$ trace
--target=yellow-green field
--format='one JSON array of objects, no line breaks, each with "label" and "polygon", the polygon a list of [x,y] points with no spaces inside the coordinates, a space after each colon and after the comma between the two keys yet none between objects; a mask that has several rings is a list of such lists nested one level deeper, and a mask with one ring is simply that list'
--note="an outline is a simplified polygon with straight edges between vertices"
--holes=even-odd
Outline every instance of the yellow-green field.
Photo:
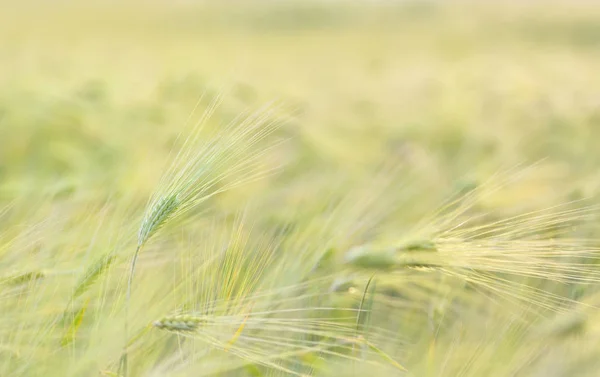
[{"label": "yellow-green field", "polygon": [[367,376],[528,377],[597,376],[600,365],[600,168],[600,6],[588,1],[565,2],[496,2],[303,3],[215,2],[211,5],[128,2],[124,4],[27,2],[3,5],[0,14],[0,376]]}]

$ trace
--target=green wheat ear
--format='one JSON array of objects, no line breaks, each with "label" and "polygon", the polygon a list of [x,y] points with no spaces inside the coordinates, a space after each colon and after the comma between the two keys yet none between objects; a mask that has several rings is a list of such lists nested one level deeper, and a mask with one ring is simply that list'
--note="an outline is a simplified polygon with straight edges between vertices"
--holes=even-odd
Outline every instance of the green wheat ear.
[{"label": "green wheat ear", "polygon": [[368,245],[363,245],[352,248],[346,252],[344,258],[346,264],[359,269],[371,269],[385,271],[397,269],[408,268],[427,269],[439,266],[434,257],[437,250],[436,245],[430,241],[420,241],[420,242],[408,244],[399,248],[379,248]]},{"label": "green wheat ear", "polygon": [[0,286],[18,286],[30,283],[44,278],[45,277],[45,273],[41,271],[30,271],[27,272],[16,274],[5,277],[0,277]]},{"label": "green wheat ear", "polygon": [[73,300],[77,298],[87,291],[89,287],[91,287],[110,267],[112,263],[116,260],[116,256],[108,254],[100,258],[90,266],[82,277],[77,284],[74,290],[72,298]]},{"label": "green wheat ear", "polygon": [[395,268],[397,264],[397,259],[393,250],[375,250],[366,245],[355,247],[347,252],[345,256],[345,262],[352,266],[362,269],[366,269],[389,270]]},{"label": "green wheat ear", "polygon": [[158,320],[153,323],[153,326],[159,329],[174,332],[179,332],[183,333],[192,332],[196,331],[200,326],[202,324],[206,322],[206,318],[202,317],[187,315],[177,315],[175,316],[168,316]]},{"label": "green wheat ear", "polygon": [[142,221],[138,235],[138,244],[133,257],[130,267],[127,289],[127,301],[129,301],[131,294],[131,286],[138,256],[143,246],[176,212],[180,206],[180,202],[176,194],[171,194],[161,198],[149,207]]},{"label": "green wheat ear", "polygon": [[160,198],[157,203],[149,208],[149,210],[144,217],[138,236],[138,247],[140,247],[148,241],[166,222],[177,210],[180,204],[177,195],[173,194]]}]

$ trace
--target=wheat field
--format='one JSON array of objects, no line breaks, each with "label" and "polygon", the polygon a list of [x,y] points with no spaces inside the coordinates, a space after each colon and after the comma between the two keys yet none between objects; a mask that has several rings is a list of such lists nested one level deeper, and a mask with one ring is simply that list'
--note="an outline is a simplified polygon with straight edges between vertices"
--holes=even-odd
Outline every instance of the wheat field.
[{"label": "wheat field", "polygon": [[293,376],[528,377],[597,376],[600,365],[600,169],[600,4],[568,0],[543,2],[417,1],[381,2],[242,2],[5,2],[0,13],[0,376],[224,376]]}]

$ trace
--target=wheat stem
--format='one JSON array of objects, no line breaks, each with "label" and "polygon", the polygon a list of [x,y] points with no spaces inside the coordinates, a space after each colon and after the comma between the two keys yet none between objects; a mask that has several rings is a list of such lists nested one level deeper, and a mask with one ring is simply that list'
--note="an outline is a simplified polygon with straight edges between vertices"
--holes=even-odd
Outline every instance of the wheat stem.
[{"label": "wheat stem", "polygon": [[125,322],[125,345],[124,347],[120,365],[121,373],[124,377],[127,377],[128,373],[128,355],[127,353],[129,328],[128,323],[131,292],[134,274],[138,256],[142,248],[143,244],[138,244],[138,245],[132,259],[129,272],[126,295]]}]

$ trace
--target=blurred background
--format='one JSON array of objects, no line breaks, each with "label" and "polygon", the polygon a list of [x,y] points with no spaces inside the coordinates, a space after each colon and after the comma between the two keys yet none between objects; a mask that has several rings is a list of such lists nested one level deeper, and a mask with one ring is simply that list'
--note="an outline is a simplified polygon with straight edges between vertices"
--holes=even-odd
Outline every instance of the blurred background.
[{"label": "blurred background", "polygon": [[[206,338],[187,343],[159,329],[139,337],[130,359],[137,376],[198,375],[231,369],[265,364],[279,351],[297,376],[325,360],[316,351],[300,360],[287,356],[281,342],[303,346],[330,342],[348,356],[365,351],[358,330],[365,317],[347,315],[367,306],[374,308],[368,335],[382,350],[367,349],[376,363],[394,365],[405,362],[417,376],[597,376],[598,316],[585,323],[578,315],[598,304],[598,220],[586,206],[573,210],[557,206],[586,198],[600,205],[600,1],[111,1],[33,1],[2,2],[0,14],[0,289],[0,375],[89,376],[91,370],[117,376],[126,317],[135,332],[176,310],[207,308],[222,300],[225,309],[210,318],[231,328],[213,330],[215,338],[241,333],[238,354],[211,352],[225,341],[208,345],[206,361],[196,347]],[[171,151],[182,145],[178,135],[216,101],[220,103],[207,123],[210,131],[274,100],[277,145],[258,159],[261,168],[282,170],[232,191],[209,198],[191,212],[190,221],[162,229],[140,257],[131,307],[123,305],[130,260],[148,198],[157,191]],[[410,250],[443,256],[427,263],[388,261]],[[516,186],[495,191],[524,168],[535,165]],[[285,376],[251,369],[222,376]],[[472,192],[444,210],[439,210],[443,199]],[[413,243],[415,224],[423,226],[424,242]],[[329,319],[307,309],[330,306]],[[360,255],[378,242],[385,252]],[[201,362],[183,362],[183,349]],[[285,311],[289,307],[306,311],[297,318]],[[284,331],[290,323],[301,327],[297,333]],[[380,265],[347,266],[351,260]],[[373,374],[372,364],[362,363],[363,372]],[[377,291],[368,285],[377,271]],[[506,175],[486,186],[501,169]],[[243,329],[252,307],[257,313]],[[230,183],[218,178],[215,190]],[[332,321],[346,324],[339,333]],[[328,375],[343,375],[334,367]]]},{"label": "blurred background", "polygon": [[385,160],[401,158],[419,161],[438,184],[452,181],[468,172],[487,174],[499,165],[545,160],[548,177],[559,192],[589,195],[599,189],[600,77],[596,72],[600,58],[600,6],[592,1],[564,1],[525,2],[358,1],[98,2],[5,2],[0,13],[0,198],[9,198],[25,189],[91,189],[101,183],[117,190],[151,190],[172,139],[181,129],[201,95],[213,96],[226,90],[224,111],[234,113],[274,99],[284,104],[290,121],[283,132],[293,138],[295,163],[317,169],[328,162],[343,170],[369,169]]}]

